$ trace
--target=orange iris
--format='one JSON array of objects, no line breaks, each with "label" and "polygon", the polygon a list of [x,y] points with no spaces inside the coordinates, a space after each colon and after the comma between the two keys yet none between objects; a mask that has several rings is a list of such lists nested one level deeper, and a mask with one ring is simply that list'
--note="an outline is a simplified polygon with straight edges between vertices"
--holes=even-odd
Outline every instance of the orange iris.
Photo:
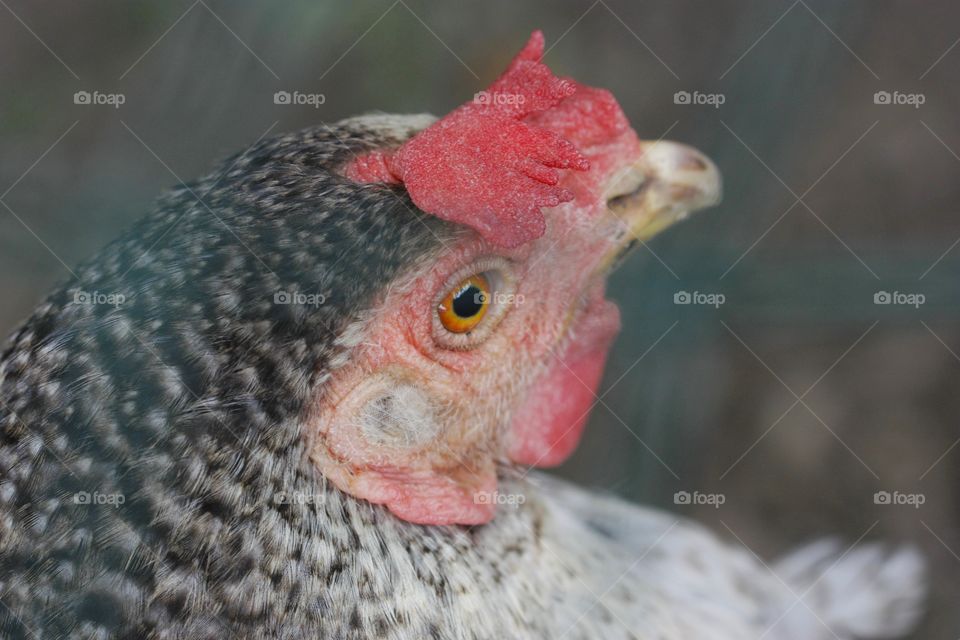
[{"label": "orange iris", "polygon": [[460,334],[467,333],[474,329],[482,320],[486,314],[490,303],[490,286],[486,277],[482,274],[475,274],[463,280],[449,291],[438,306],[438,314],[443,327],[453,333]]}]

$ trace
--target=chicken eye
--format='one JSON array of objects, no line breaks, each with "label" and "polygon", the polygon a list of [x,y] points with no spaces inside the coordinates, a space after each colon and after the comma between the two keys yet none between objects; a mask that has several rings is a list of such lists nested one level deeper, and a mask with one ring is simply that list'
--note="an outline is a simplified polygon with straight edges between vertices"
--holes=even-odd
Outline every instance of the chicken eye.
[{"label": "chicken eye", "polygon": [[430,308],[431,336],[435,344],[445,349],[464,351],[473,349],[488,340],[520,296],[515,295],[517,279],[514,265],[508,260],[499,256],[486,256],[473,260],[462,268],[451,273],[435,292]]},{"label": "chicken eye", "polygon": [[437,311],[442,325],[446,330],[456,334],[465,334],[477,327],[486,315],[490,306],[491,290],[489,281],[485,274],[479,273],[465,278],[450,290],[439,303]]}]

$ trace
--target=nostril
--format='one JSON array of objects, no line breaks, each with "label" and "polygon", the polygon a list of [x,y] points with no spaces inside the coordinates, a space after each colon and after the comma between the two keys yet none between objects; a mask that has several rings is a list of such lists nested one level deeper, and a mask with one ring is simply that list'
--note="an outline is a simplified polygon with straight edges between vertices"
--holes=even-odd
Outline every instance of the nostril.
[{"label": "nostril", "polygon": [[701,171],[706,170],[708,166],[704,159],[698,154],[687,154],[678,160],[678,168],[690,171]]},{"label": "nostril", "polygon": [[632,207],[636,205],[642,197],[647,187],[647,182],[628,193],[622,194],[608,199],[607,203],[607,207],[615,211]]},{"label": "nostril", "polygon": [[644,153],[644,160],[654,173],[661,177],[668,178],[678,173],[689,172],[698,173],[710,170],[712,164],[701,152],[687,145],[666,141],[661,141],[647,145]]},{"label": "nostril", "polygon": [[669,198],[676,202],[681,203],[690,210],[694,210],[717,203],[720,199],[722,189],[720,173],[708,157],[692,147],[682,144],[666,141],[660,141],[646,145],[641,161],[653,181],[667,185]]},{"label": "nostril", "polygon": [[614,182],[608,191],[607,207],[615,211],[631,208],[638,205],[650,183],[642,172],[632,168]]}]

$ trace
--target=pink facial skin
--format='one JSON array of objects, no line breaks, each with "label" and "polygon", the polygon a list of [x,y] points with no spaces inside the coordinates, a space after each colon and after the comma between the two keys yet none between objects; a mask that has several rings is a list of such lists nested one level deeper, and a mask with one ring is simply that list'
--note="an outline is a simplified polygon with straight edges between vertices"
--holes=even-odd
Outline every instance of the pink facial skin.
[{"label": "pink facial skin", "polygon": [[[310,455],[322,474],[338,488],[357,498],[386,506],[395,516],[420,525],[483,524],[495,517],[498,468],[508,465],[553,467],[567,458],[577,446],[603,372],[607,353],[620,327],[618,308],[604,298],[605,277],[613,260],[640,229],[660,228],[690,210],[714,202],[719,196],[719,177],[711,162],[693,150],[673,143],[640,143],[610,92],[554,78],[539,61],[543,36],[536,35],[491,89],[510,89],[532,95],[528,108],[496,110],[466,105],[422,131],[398,149],[385,149],[357,158],[341,170],[353,180],[401,183],[423,211],[463,225],[464,231],[434,263],[418,265],[387,290],[373,317],[350,329],[342,366],[332,371],[306,418]],[[488,313],[470,336],[450,334],[441,324],[437,305],[461,280],[481,272],[497,283]]]},{"label": "pink facial skin", "polygon": [[[620,327],[617,307],[604,298],[604,282],[610,258],[625,244],[624,222],[606,208],[608,184],[641,156],[641,145],[633,131],[627,128],[613,139],[582,149],[591,162],[590,171],[565,173],[558,183],[575,197],[572,201],[547,210],[544,236],[514,248],[504,247],[469,231],[436,262],[417,269],[377,306],[380,311],[360,329],[358,343],[344,366],[334,371],[310,417],[311,457],[329,481],[350,495],[387,506],[398,517],[418,524],[482,524],[494,518],[498,465],[557,466],[576,448],[600,381],[608,349]],[[507,301],[487,315],[477,332],[482,338],[468,348],[450,347],[437,316],[437,303],[460,278],[491,270],[501,272]],[[411,420],[383,420],[387,413],[418,416]],[[388,406],[371,420],[371,407]]]}]

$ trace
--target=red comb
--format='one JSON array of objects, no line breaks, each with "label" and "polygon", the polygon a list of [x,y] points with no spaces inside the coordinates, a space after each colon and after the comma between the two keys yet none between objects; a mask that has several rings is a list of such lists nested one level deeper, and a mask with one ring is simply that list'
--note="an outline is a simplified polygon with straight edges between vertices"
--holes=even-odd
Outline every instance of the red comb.
[{"label": "red comb", "polygon": [[514,247],[544,235],[545,221],[541,209],[572,200],[574,194],[558,186],[561,169],[586,170],[590,164],[575,145],[588,146],[621,132],[628,124],[615,100],[608,92],[579,85],[572,80],[557,78],[541,61],[545,37],[537,30],[501,76],[488,89],[421,132],[393,152],[374,152],[355,159],[343,170],[346,176],[361,182],[402,182],[414,203],[425,212],[473,228],[487,240],[499,246]]}]

